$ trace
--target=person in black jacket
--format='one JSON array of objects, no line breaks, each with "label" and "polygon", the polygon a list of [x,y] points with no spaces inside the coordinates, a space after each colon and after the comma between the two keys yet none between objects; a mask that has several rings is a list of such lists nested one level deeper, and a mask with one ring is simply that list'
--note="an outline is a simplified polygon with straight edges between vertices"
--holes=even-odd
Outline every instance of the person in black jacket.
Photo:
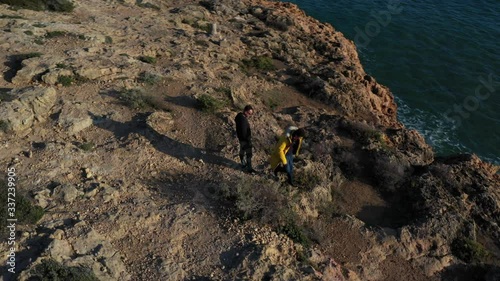
[{"label": "person in black jacket", "polygon": [[241,163],[243,169],[250,172],[254,172],[252,165],[252,142],[251,131],[249,123],[247,118],[252,115],[253,115],[254,111],[252,105],[247,105],[242,112],[238,113],[235,118],[236,128],[237,137],[239,141],[240,147],[239,155]]}]

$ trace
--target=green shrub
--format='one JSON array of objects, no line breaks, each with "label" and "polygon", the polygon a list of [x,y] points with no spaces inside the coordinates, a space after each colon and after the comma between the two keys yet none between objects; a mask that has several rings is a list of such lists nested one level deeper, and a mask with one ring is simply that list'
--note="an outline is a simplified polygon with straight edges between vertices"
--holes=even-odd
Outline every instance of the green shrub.
[{"label": "green shrub", "polygon": [[77,147],[80,149],[86,152],[89,152],[93,150],[95,146],[93,142],[86,142],[81,144]]},{"label": "green shrub", "polygon": [[140,56],[138,59],[143,62],[150,64],[155,64],[156,62],[156,58],[149,56]]},{"label": "green shrub", "polygon": [[278,228],[278,231],[284,234],[294,241],[295,242],[300,244],[304,246],[305,247],[309,247],[311,243],[311,241],[307,235],[305,233],[304,229],[296,224],[296,220],[291,218],[286,222],[286,223]]},{"label": "green shrub", "polygon": [[105,43],[108,44],[112,44],[113,42],[113,41],[112,37],[108,36],[105,36]]},{"label": "green shrub", "polygon": [[154,95],[144,93],[141,89],[129,89],[119,92],[119,96],[125,105],[134,109],[144,110],[145,109],[157,109],[161,110],[168,111],[168,109],[164,103],[161,97],[157,96],[152,96]]},{"label": "green shrub", "polygon": [[4,120],[0,120],[0,132],[7,132],[9,127],[8,123]]},{"label": "green shrub", "polygon": [[209,44],[204,40],[195,40],[195,44],[199,46],[201,46],[207,48],[209,47]]},{"label": "green shrub", "polygon": [[210,33],[212,28],[212,25],[209,23],[197,21],[193,19],[192,19],[187,18],[182,20],[182,23],[187,24],[194,28],[202,30],[207,33]]},{"label": "green shrub", "polygon": [[453,255],[454,255],[463,261],[469,263],[479,263],[483,261],[491,255],[484,247],[483,245],[471,239],[467,238],[459,238],[461,237],[455,239],[452,243],[451,248]]},{"label": "green shrub", "polygon": [[21,61],[32,58],[40,57],[44,54],[37,52],[31,52],[33,53],[28,53],[24,54],[14,55],[14,59],[17,61]]},{"label": "green shrub", "polygon": [[303,189],[307,191],[310,191],[319,184],[321,183],[321,179],[320,176],[315,173],[311,171],[300,171],[295,174],[295,181],[296,185]]},{"label": "green shrub", "polygon": [[148,72],[143,72],[139,74],[138,80],[139,82],[144,83],[148,85],[153,85],[158,83],[161,79],[161,77],[155,74]]},{"label": "green shrub", "polygon": [[214,113],[225,107],[227,105],[226,101],[223,101],[215,98],[207,94],[203,94],[197,98],[197,100],[201,110],[204,112],[210,113]]},{"label": "green shrub", "polygon": [[74,4],[67,0],[0,0],[0,3],[9,5],[15,8],[28,9],[38,11],[46,10],[58,12],[72,12],[74,8]]},{"label": "green shrub", "polygon": [[69,67],[69,66],[63,63],[57,63],[56,66],[57,68],[64,69],[68,69]]},{"label": "green shrub", "polygon": [[57,82],[65,87],[70,86],[75,82],[75,80],[73,76],[59,75],[58,78]]},{"label": "green shrub", "polygon": [[79,266],[77,267],[71,267],[65,266],[52,259],[46,259],[36,266],[30,271],[30,280],[49,281],[63,281],[67,280],[78,281],[97,281],[99,280],[91,270],[87,268]]},{"label": "green shrub", "polygon": [[67,32],[63,31],[50,31],[45,34],[45,38],[49,38],[48,39],[60,37],[67,35]]},{"label": "green shrub", "polygon": [[227,97],[230,98],[231,96],[231,89],[226,87],[218,87],[220,88],[215,88],[215,91],[223,94]]},{"label": "green shrub", "polygon": [[303,245],[306,247],[310,245],[310,240],[301,226],[297,223],[298,219],[297,214],[294,212],[289,204],[290,200],[282,186],[275,182],[271,182],[263,180],[242,180],[236,184],[235,194],[232,197],[236,198],[236,207],[244,219],[255,219],[262,223],[271,225],[275,230],[288,236],[294,241]]},{"label": "green shrub", "polygon": [[266,56],[257,56],[259,57],[254,57],[250,59],[246,59],[242,60],[242,67],[246,70],[251,69],[251,68],[263,71],[269,71],[274,70],[276,69],[271,58]]},{"label": "green shrub", "polygon": [[2,207],[0,209],[0,238],[4,239],[7,229],[6,227],[7,219],[12,217],[10,217],[7,211],[8,202],[13,203],[8,198],[15,198],[15,218],[18,220],[17,223],[22,225],[29,224],[36,224],[42,217],[45,211],[41,207],[32,205],[32,203],[25,197],[18,193],[15,194],[15,197],[9,197],[8,190],[8,186],[6,182],[0,179],[0,203]]},{"label": "green shrub", "polygon": [[35,206],[27,199],[24,196],[18,195],[16,197],[16,214],[18,218],[18,221],[24,224],[34,224],[38,222],[42,218],[44,214],[44,209],[39,206]]},{"label": "green shrub", "polygon": [[24,34],[28,35],[29,36],[35,35],[34,34],[32,31],[28,30],[23,32],[25,33]]},{"label": "green shrub", "polygon": [[159,11],[160,9],[161,11],[160,7],[151,3],[143,3],[141,0],[140,3],[137,3],[137,6],[144,8],[148,8]]},{"label": "green shrub", "polygon": [[[4,14],[0,15],[0,19],[24,19],[23,17],[16,15],[2,15]],[[0,2],[1,4],[1,0]]]}]

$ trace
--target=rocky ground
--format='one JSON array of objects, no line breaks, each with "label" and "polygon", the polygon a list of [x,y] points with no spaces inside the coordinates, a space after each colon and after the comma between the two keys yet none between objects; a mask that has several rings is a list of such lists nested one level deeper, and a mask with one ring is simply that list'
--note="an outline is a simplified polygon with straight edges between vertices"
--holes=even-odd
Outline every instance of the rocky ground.
[{"label": "rocky ground", "polygon": [[[93,0],[76,2],[71,14],[12,9],[0,4],[0,72],[0,168],[14,167],[19,181],[17,190],[46,211],[38,224],[17,227],[16,276],[7,273],[6,254],[1,256],[3,279],[28,280],[33,268],[50,258],[64,265],[90,268],[100,280],[500,280],[500,179],[496,168],[472,155],[438,158],[417,132],[408,130],[397,121],[395,100],[389,90],[363,71],[353,43],[329,25],[313,20],[292,4],[262,1]],[[275,181],[268,173],[267,156],[278,135],[290,124],[307,128],[309,137],[296,164],[297,188]],[[254,137],[256,174],[246,174],[239,169],[233,119],[245,104],[253,104],[257,113],[250,119]],[[216,105],[201,111],[200,99],[211,97]],[[7,240],[2,238],[1,253],[8,252]]]}]

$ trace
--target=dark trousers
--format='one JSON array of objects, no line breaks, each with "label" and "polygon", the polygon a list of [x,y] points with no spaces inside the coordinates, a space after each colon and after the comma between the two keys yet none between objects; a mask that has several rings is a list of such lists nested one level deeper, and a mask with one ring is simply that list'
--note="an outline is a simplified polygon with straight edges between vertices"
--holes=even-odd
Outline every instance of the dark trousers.
[{"label": "dark trousers", "polygon": [[241,141],[240,139],[240,147],[239,156],[242,166],[251,169],[252,167],[252,160],[251,162],[253,148],[252,145],[251,141]]},{"label": "dark trousers", "polygon": [[285,155],[288,163],[284,166],[280,165],[277,167],[276,167],[274,171],[274,172],[276,176],[278,172],[285,172],[287,175],[289,184],[293,184],[293,153],[288,153]]}]

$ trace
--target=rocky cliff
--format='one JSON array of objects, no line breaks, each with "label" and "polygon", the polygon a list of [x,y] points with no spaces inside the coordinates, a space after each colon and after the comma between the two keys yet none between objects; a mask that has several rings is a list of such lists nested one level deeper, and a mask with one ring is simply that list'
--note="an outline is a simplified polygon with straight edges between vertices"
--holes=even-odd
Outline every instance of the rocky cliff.
[{"label": "rocky cliff", "polygon": [[[73,1],[74,9],[65,13],[19,9],[0,4],[0,72],[0,168],[16,170],[17,192],[46,211],[38,223],[16,226],[16,274],[8,273],[10,246],[1,238],[3,280],[37,278],[60,265],[60,272],[74,272],[102,280],[500,280],[500,179],[496,168],[472,155],[437,157],[419,133],[405,128],[397,119],[395,101],[389,89],[364,72],[353,43],[332,27],[309,17],[294,4],[265,1],[92,0]],[[269,175],[267,154],[286,125],[304,126],[309,134],[295,167],[297,186],[291,187]],[[254,161],[259,172],[251,175],[240,171],[233,119],[245,104],[253,104],[257,113],[250,119],[254,140]]]}]

